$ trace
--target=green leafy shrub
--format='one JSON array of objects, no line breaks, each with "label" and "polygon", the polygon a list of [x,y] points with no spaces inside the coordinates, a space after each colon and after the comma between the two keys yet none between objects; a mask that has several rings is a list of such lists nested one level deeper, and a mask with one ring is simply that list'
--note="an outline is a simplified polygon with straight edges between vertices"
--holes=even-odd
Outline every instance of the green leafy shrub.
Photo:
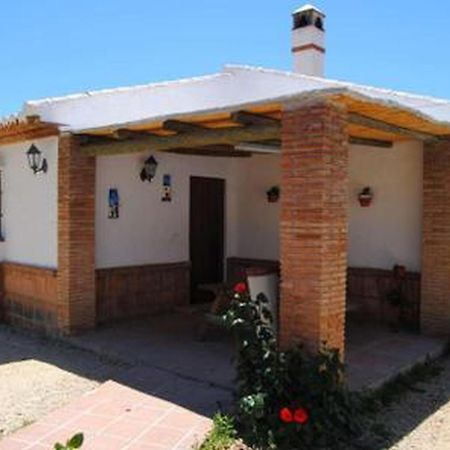
[{"label": "green leafy shrub", "polygon": [[236,286],[230,308],[225,316],[225,321],[236,335],[238,348],[236,393],[238,426],[240,434],[247,443],[258,448],[271,449],[284,449],[329,448],[338,449],[340,444],[345,448],[348,441],[361,433],[362,425],[358,418],[361,412],[359,399],[355,395],[348,392],[343,383],[343,367],[337,351],[324,348],[317,355],[310,355],[301,348],[282,351],[278,349],[272,326],[272,318],[267,305],[267,300],[262,294],[255,300],[251,300],[242,283]]},{"label": "green leafy shrub", "polygon": [[81,448],[83,444],[84,440],[84,436],[82,433],[78,433],[68,440],[65,445],[64,445],[60,443],[55,444],[54,449],[57,450],[75,450]]},{"label": "green leafy shrub", "polygon": [[235,443],[237,434],[235,428],[233,418],[219,413],[213,417],[213,428],[207,436],[205,440],[197,450],[226,450]]}]

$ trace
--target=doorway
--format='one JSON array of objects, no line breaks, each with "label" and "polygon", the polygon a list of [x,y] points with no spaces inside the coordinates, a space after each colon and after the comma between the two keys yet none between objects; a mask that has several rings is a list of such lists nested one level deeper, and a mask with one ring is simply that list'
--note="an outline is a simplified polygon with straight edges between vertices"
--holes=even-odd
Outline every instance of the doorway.
[{"label": "doorway", "polygon": [[198,177],[192,176],[190,180],[190,247],[192,303],[206,302],[212,300],[210,292],[199,289],[199,285],[223,283],[224,266],[224,230],[225,180],[216,178]]}]

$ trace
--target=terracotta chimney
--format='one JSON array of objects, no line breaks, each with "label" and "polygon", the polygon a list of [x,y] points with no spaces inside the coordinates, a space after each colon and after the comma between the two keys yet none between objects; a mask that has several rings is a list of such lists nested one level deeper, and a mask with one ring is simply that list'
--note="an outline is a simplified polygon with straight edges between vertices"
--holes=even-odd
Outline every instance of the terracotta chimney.
[{"label": "terracotta chimney", "polygon": [[292,52],[294,57],[294,71],[301,74],[319,77],[324,77],[325,59],[325,14],[315,7],[309,4],[300,8],[293,12]]}]

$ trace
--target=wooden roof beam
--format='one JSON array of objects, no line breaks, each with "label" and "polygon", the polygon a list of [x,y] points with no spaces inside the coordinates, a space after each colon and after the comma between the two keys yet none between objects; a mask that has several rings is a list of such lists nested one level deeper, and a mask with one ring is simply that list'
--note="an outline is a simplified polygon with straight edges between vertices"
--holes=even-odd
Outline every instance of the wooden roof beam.
[{"label": "wooden roof beam", "polygon": [[175,120],[167,120],[163,122],[163,130],[170,131],[178,133],[188,133],[206,129],[202,126],[197,124]]},{"label": "wooden roof beam", "polygon": [[350,124],[361,126],[372,129],[402,136],[416,140],[425,141],[435,141],[440,139],[433,134],[422,132],[399,126],[375,119],[356,113],[348,113],[348,120]]},{"label": "wooden roof beam", "polygon": [[113,140],[84,143],[81,150],[84,154],[95,155],[119,154],[150,151],[166,151],[179,148],[191,148],[202,147],[210,145],[236,145],[242,142],[249,141],[262,141],[280,138],[281,127],[278,122],[277,124],[240,127],[221,128],[215,129],[201,128],[188,133],[182,133],[171,136],[162,136],[150,135],[130,140],[118,141],[120,140]]},{"label": "wooden roof beam", "polygon": [[235,122],[241,125],[258,125],[265,126],[278,125],[282,122],[278,119],[270,117],[260,114],[253,113],[245,111],[239,111],[231,114],[231,119]]}]

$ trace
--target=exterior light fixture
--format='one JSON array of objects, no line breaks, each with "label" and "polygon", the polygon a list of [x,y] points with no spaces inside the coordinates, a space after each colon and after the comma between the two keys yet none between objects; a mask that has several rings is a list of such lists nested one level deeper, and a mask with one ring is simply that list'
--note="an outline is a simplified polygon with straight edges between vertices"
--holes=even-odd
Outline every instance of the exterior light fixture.
[{"label": "exterior light fixture", "polygon": [[34,174],[41,172],[46,173],[48,169],[47,159],[44,159],[41,152],[33,143],[26,154],[27,154],[28,163],[30,168]]},{"label": "exterior light fixture", "polygon": [[143,182],[147,181],[150,182],[152,181],[156,174],[158,164],[156,160],[153,156],[151,156],[145,161],[144,166],[140,173],[140,177]]}]

